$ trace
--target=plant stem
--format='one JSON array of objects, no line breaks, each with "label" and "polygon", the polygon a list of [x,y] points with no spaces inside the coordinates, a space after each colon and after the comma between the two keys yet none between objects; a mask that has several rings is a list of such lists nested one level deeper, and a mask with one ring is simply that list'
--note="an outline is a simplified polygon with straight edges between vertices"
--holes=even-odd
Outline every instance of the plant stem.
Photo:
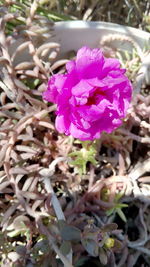
[{"label": "plant stem", "polygon": [[[55,212],[56,216],[58,220],[65,220],[65,217],[60,204],[55,193],[53,189],[50,181],[50,177],[44,177],[44,181],[45,187],[47,191],[47,192],[51,194],[51,202]],[[66,256],[67,258],[70,262],[70,264],[72,263],[72,250],[71,248],[69,252]],[[60,256],[60,251],[57,252],[59,252],[58,256]],[[65,267],[69,266],[64,264]],[[55,248],[55,253],[56,251],[56,246]],[[73,265],[71,265],[69,265],[71,266]]]},{"label": "plant stem", "polygon": [[54,239],[50,234],[46,227],[43,224],[39,218],[37,222],[37,223],[42,233],[47,236],[50,246],[52,247],[55,252],[59,257],[63,263],[65,267],[73,267],[72,263],[70,263],[68,259],[63,255],[55,243]]}]

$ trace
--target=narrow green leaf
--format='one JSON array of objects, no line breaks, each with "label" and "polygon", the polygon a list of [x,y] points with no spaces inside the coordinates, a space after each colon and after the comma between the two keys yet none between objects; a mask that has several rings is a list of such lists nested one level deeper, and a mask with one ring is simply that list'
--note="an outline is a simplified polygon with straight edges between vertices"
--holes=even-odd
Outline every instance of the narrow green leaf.
[{"label": "narrow green leaf", "polygon": [[106,215],[109,216],[115,212],[115,208],[112,208],[106,211]]},{"label": "narrow green leaf", "polygon": [[128,204],[121,203],[116,205],[118,207],[116,208],[121,208],[128,207]]},{"label": "narrow green leaf", "polygon": [[122,220],[123,220],[126,224],[127,220],[124,214],[120,208],[117,208],[116,211]]},{"label": "narrow green leaf", "polygon": [[115,201],[118,202],[123,196],[123,194],[121,193],[117,193],[115,196]]}]

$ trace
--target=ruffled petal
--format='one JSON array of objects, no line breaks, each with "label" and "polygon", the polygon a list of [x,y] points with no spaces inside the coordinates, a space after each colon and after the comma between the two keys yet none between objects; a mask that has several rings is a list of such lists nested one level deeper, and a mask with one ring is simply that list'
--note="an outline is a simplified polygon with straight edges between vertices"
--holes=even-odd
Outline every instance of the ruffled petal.
[{"label": "ruffled petal", "polygon": [[63,115],[57,115],[55,123],[55,126],[58,131],[58,132],[62,133],[66,133],[64,134],[68,135],[71,133],[69,132],[70,124],[69,118],[68,118],[62,114]]},{"label": "ruffled petal", "polygon": [[66,69],[68,73],[71,73],[74,69],[75,71],[76,64],[74,60],[71,60],[67,62],[66,65]]},{"label": "ruffled petal", "polygon": [[81,140],[93,140],[100,137],[101,133],[104,132],[110,133],[122,124],[122,120],[125,116],[131,100],[132,90],[132,86],[128,78],[124,75],[125,70],[120,68],[120,64],[117,59],[105,58],[104,57],[100,49],[91,49],[87,47],[82,47],[77,53],[77,58],[66,63],[67,74],[61,74],[53,75],[49,81],[47,89],[43,94],[43,98],[48,101],[56,103],[57,105],[56,129],[60,132],[72,136]]},{"label": "ruffled petal", "polygon": [[91,49],[85,46],[78,50],[77,54],[76,63],[76,67],[78,75],[81,78],[85,78],[87,79],[98,76],[99,78],[101,75],[101,71],[103,67],[104,61],[104,59],[102,51],[99,49]]},{"label": "ruffled petal", "polygon": [[74,96],[87,97],[89,96],[89,92],[93,90],[94,90],[93,86],[88,83],[87,82],[87,81],[83,79],[79,81],[76,85],[72,87],[72,93]]},{"label": "ruffled petal", "polygon": [[44,91],[43,96],[44,100],[51,102],[57,103],[57,100],[60,93],[63,89],[66,79],[66,75],[62,74],[56,74],[58,75],[54,75],[49,79],[47,88],[45,92]]},{"label": "ruffled petal", "polygon": [[99,107],[95,105],[87,106],[82,106],[78,108],[78,113],[79,113],[81,117],[83,117],[86,121],[91,122],[95,121],[100,119],[104,111],[107,106],[108,103],[110,103],[106,101],[108,100],[104,100],[104,102],[103,100],[100,106],[99,104]]},{"label": "ruffled petal", "polygon": [[80,129],[75,125],[72,123],[71,123],[70,127],[69,131],[70,129],[70,134],[74,137],[79,139],[83,141],[86,140],[92,140],[92,138],[89,131],[87,132],[82,129]]}]

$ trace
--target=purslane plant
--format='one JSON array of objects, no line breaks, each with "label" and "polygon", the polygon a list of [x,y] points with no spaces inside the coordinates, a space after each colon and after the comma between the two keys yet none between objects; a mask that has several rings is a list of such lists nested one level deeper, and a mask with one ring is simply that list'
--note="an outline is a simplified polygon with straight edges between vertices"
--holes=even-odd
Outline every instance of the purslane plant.
[{"label": "purslane plant", "polygon": [[47,101],[52,102],[57,104],[57,115],[55,125],[57,130],[61,133],[65,133],[66,135],[70,135],[83,141],[88,140],[92,140],[100,138],[102,132],[110,133],[122,124],[122,120],[126,115],[131,98],[132,90],[132,86],[125,74],[126,70],[121,68],[118,60],[114,58],[106,58],[100,49],[91,49],[85,46],[78,50],[76,59],[68,62],[66,65],[67,74],[56,74],[51,77],[48,83],[48,86],[46,90],[43,94],[43,98]]}]

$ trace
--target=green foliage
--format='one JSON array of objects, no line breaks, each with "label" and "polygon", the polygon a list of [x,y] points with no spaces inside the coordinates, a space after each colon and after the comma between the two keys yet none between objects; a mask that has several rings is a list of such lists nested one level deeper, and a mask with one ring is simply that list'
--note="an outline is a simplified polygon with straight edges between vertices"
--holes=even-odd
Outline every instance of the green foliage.
[{"label": "green foliage", "polygon": [[69,241],[63,241],[60,247],[60,249],[63,255],[65,255],[69,254],[69,253],[71,249],[71,242]]},{"label": "green foliage", "polygon": [[77,228],[73,226],[66,225],[62,228],[61,232],[61,236],[63,240],[67,241],[71,241],[78,242],[80,240],[81,236],[81,231]]},{"label": "green foliage", "polygon": [[106,211],[106,214],[109,216],[113,214],[117,213],[121,219],[125,222],[127,222],[127,220],[122,210],[122,208],[127,207],[128,207],[128,204],[120,203],[120,199],[121,199],[123,195],[120,193],[116,194],[116,195],[114,199],[114,207]]},{"label": "green foliage", "polygon": [[[93,220],[90,220],[82,232],[76,227],[69,225],[64,221],[59,219],[58,224],[58,225],[60,232],[61,237],[63,241],[60,248],[63,254],[63,255],[67,255],[69,252],[71,248],[71,243],[77,243],[81,242],[83,247],[87,251],[90,256],[95,257],[99,257],[101,263],[105,265],[108,261],[108,257],[107,252],[111,250],[116,251],[120,250],[121,246],[122,248],[120,241],[110,236],[111,235],[113,231],[117,229],[117,224],[113,223],[105,225],[100,228],[96,227],[93,223]],[[78,262],[77,266],[80,266],[80,262]]]},{"label": "green foliage", "polygon": [[81,240],[81,231],[77,228],[73,226],[68,225],[65,221],[62,220],[61,222],[61,220],[57,223],[59,223],[59,227],[61,236],[64,241],[70,241],[77,242]]},{"label": "green foliage", "polygon": [[98,162],[95,159],[96,154],[97,152],[95,147],[95,143],[93,141],[93,143],[86,141],[84,142],[80,142],[82,145],[82,149],[79,151],[75,151],[71,153],[69,153],[69,157],[73,158],[73,161],[70,162],[70,165],[76,166],[78,169],[79,174],[86,174],[86,167],[88,162],[92,163],[93,165],[97,165]]},{"label": "green foliage", "polygon": [[84,263],[85,265],[88,259],[87,257],[83,257],[81,258],[75,263],[75,267],[82,267],[84,265],[85,267]]},{"label": "green foliage", "polygon": [[126,69],[126,74],[130,80],[134,80],[135,76],[138,72],[141,64],[141,60],[137,50],[134,47],[132,50],[132,53],[128,51],[123,51],[121,50],[116,52],[116,56],[119,60],[122,66],[122,67]]},{"label": "green foliage", "polygon": [[41,235],[39,239],[34,246],[32,252],[35,257],[40,253],[42,254],[46,253],[49,249],[49,245],[47,240]]},{"label": "green foliage", "polygon": [[100,228],[97,227],[91,224],[87,225],[83,231],[81,240],[82,244],[85,249],[89,254],[90,255],[94,257],[98,257],[99,255],[100,262],[104,265],[106,265],[108,262],[108,251],[113,250],[113,251],[117,251],[121,249],[122,246],[120,242],[114,238],[110,237],[112,231],[116,230],[117,229],[117,225],[114,223],[110,224],[108,224]]},{"label": "green foliage", "polygon": [[41,6],[40,5],[37,9],[37,13],[48,18],[49,19],[56,22],[58,21],[62,21],[73,20],[73,18],[72,17],[68,15],[60,14],[56,12],[49,10],[48,10],[45,8]]}]

